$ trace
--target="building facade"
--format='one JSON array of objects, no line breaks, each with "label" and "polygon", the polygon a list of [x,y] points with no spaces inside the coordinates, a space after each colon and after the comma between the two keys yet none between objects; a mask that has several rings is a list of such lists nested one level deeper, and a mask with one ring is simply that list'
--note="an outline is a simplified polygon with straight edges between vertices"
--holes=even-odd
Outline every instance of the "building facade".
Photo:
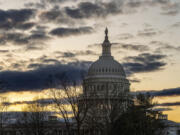
[{"label": "building facade", "polygon": [[92,64],[89,69],[87,75],[83,81],[83,96],[86,97],[87,102],[91,106],[86,116],[86,121],[85,119],[84,125],[87,125],[89,129],[91,126],[93,130],[95,126],[96,127],[98,131],[99,130],[105,131],[107,134],[109,130],[110,132],[110,128],[113,122],[115,122],[119,115],[125,111],[129,103],[131,103],[131,99],[130,92],[129,88],[130,84],[127,78],[124,70],[121,64],[117,61],[114,58],[111,54],[111,44],[108,38],[108,30],[106,27],[105,34],[105,38],[103,43],[102,44],[102,53],[98,60],[97,60],[93,63]]}]

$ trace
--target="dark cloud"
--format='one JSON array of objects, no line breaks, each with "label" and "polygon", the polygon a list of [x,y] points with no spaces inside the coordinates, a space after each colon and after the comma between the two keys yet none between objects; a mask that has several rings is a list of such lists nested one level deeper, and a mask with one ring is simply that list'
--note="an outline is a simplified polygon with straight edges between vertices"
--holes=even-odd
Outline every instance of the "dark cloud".
[{"label": "dark cloud", "polygon": [[[13,29],[11,28],[15,28],[19,29],[18,28],[22,29],[23,28],[27,29],[28,28],[32,28],[29,26],[31,25],[24,22],[28,21],[31,17],[32,18],[35,13],[35,10],[31,9],[21,9],[17,10],[0,10],[0,17],[1,19],[0,24],[0,28],[6,30]],[[24,25],[24,27],[21,27],[21,25]]]},{"label": "dark cloud", "polygon": [[168,4],[169,2],[169,0],[156,0],[153,2],[157,2],[159,4]]},{"label": "dark cloud", "polygon": [[143,1],[138,0],[136,1],[127,1],[126,6],[127,7],[131,8],[135,8],[137,9],[141,7],[145,7],[147,6],[151,7],[158,6],[162,9],[163,13],[167,13],[169,12],[171,14],[170,12],[175,12],[175,11],[179,12],[179,3],[177,2],[172,1],[168,0],[159,0]]},{"label": "dark cloud", "polygon": [[122,7],[123,9],[123,13],[130,14],[137,13],[135,12],[142,11],[139,9],[143,9],[144,12],[144,9],[148,9],[150,7],[159,7],[161,9],[160,14],[165,15],[171,15],[173,16],[178,14],[179,12],[179,3],[177,2],[172,1],[168,0],[135,0],[137,1],[129,0],[125,0]]},{"label": "dark cloud", "polygon": [[46,40],[51,38],[45,34],[47,33],[33,33],[35,34],[31,34],[28,38],[30,40]]},{"label": "dark cloud", "polygon": [[79,0],[46,0],[50,3],[56,3],[54,4],[61,3],[71,1],[76,2]]},{"label": "dark cloud", "polygon": [[[72,1],[78,4],[77,5],[69,6],[58,8],[57,7],[59,6],[55,6],[56,8],[53,7],[52,9],[45,11],[40,14],[40,18],[45,21],[48,22],[62,23],[67,25],[68,24],[74,25],[75,23],[79,23],[78,24],[84,20],[84,19],[103,18],[104,18],[110,15],[123,14],[131,13],[135,13],[137,12],[136,10],[144,6],[150,6],[159,5],[164,6],[163,11],[166,10],[171,3],[172,2],[160,1],[156,0],[150,1],[131,1],[127,0],[127,1],[120,0],[118,1],[114,0],[109,2],[105,2],[95,1],[97,2],[91,1],[82,1],[78,3],[77,1]],[[49,5],[57,3],[65,2],[65,0],[51,0],[45,3],[46,6],[48,2]],[[32,5],[36,5],[34,4],[29,4]],[[70,1],[72,0],[68,0]],[[166,9],[165,7],[166,5]]]},{"label": "dark cloud", "polygon": [[4,67],[0,66],[0,70],[3,70],[3,68]]},{"label": "dark cloud", "polygon": [[92,48],[97,47],[95,48],[100,47],[101,47],[101,44],[103,43],[94,43],[96,44],[92,44],[88,45],[88,48]]},{"label": "dark cloud", "polygon": [[[54,64],[44,65],[42,64],[36,65],[36,68],[32,70],[24,71],[4,71],[0,72],[0,76],[1,86],[2,87],[1,92],[15,91],[24,91],[28,90],[30,91],[37,90],[41,90],[47,88],[54,87],[59,85],[58,82],[63,80],[67,80],[70,82],[74,81],[79,82],[81,81],[83,74],[85,74],[91,62],[87,61],[75,61],[77,62],[73,62],[63,65],[65,64]],[[32,65],[28,65],[31,66],[32,68]]]},{"label": "dark cloud", "polygon": [[180,27],[180,22],[177,22],[171,26],[174,27],[177,28],[175,27]]},{"label": "dark cloud", "polygon": [[68,58],[75,57],[75,54],[70,52],[64,52],[62,55],[62,57]]},{"label": "dark cloud", "polygon": [[[135,43],[130,44],[132,43],[110,43],[112,44],[112,48],[119,49],[129,50],[134,51],[140,51],[141,52],[150,50],[148,49],[150,48],[146,45],[134,44]],[[100,47],[101,47],[101,43],[95,43],[97,44],[88,45],[88,48],[92,48],[97,47],[95,48]]]},{"label": "dark cloud", "polygon": [[76,51],[75,54],[78,55],[82,56],[85,55],[85,56],[90,55],[99,55],[97,53],[91,50],[86,50],[84,51]]},{"label": "dark cloud", "polygon": [[158,5],[162,6],[166,6],[172,3],[168,0],[158,0],[144,1],[139,0],[135,1],[130,0],[129,2],[128,0],[126,5],[129,7],[134,8],[138,8],[142,6],[158,6]]},{"label": "dark cloud", "polygon": [[33,69],[42,68],[43,66],[47,66],[46,65],[38,63],[32,63],[34,64],[29,64],[28,67],[28,69]]},{"label": "dark cloud", "polygon": [[34,25],[35,27],[35,23],[31,22],[29,22],[21,24],[16,27],[18,29],[26,30],[31,29]]},{"label": "dark cloud", "polygon": [[47,34],[46,30],[47,31],[46,29],[49,27],[43,26],[37,26],[36,29],[32,30],[30,35],[29,35],[28,39],[34,41],[43,41],[51,39],[51,37]]},{"label": "dark cloud", "polygon": [[59,20],[61,19],[63,15],[62,11],[58,10],[56,10],[52,9],[52,10],[42,12],[39,17],[44,20],[48,21],[52,21]]},{"label": "dark cloud", "polygon": [[169,11],[165,11],[160,14],[165,15],[174,16],[176,15],[180,12],[177,10],[171,10]]},{"label": "dark cloud", "polygon": [[138,36],[147,37],[151,37],[161,33],[160,31],[156,31],[156,30],[151,28],[147,28],[142,31],[138,31],[138,35],[137,33]]},{"label": "dark cloud", "polygon": [[128,80],[132,83],[140,83],[142,81],[140,79],[136,78],[131,78]]},{"label": "dark cloud", "polygon": [[43,58],[42,63],[51,64],[61,64],[60,61],[59,61],[55,59],[44,59]]},{"label": "dark cloud", "polygon": [[79,51],[67,52],[63,52],[59,51],[55,52],[56,54],[61,55],[57,57],[60,58],[58,57],[68,58],[73,58],[77,56],[84,56],[93,55],[97,55],[97,53],[93,51],[89,50],[84,50],[86,51]]},{"label": "dark cloud", "polygon": [[0,38],[0,41],[4,41],[2,42],[0,42],[0,44],[3,44],[10,43],[10,42],[16,45],[24,45],[29,46],[30,44],[34,45],[33,44],[35,45],[36,43],[34,42],[38,42],[39,43],[50,39],[50,35],[49,37],[46,33],[37,33],[27,34],[19,32],[6,32],[8,33],[4,33]]},{"label": "dark cloud", "polygon": [[12,63],[11,65],[13,69],[18,69],[21,65],[18,63]]},{"label": "dark cloud", "polygon": [[44,9],[48,7],[50,5],[56,5],[71,1],[76,2],[79,0],[39,0],[39,2],[28,2],[24,4],[25,7],[30,8],[34,7],[35,8],[40,9]]},{"label": "dark cloud", "polygon": [[86,27],[72,28],[64,28],[60,27],[60,28],[53,29],[50,33],[51,35],[55,35],[60,37],[64,37],[69,36],[78,35],[92,33],[93,32],[93,28],[91,27]]},{"label": "dark cloud", "polygon": [[33,104],[38,103],[42,105],[46,105],[51,104],[53,103],[53,99],[47,98],[49,99],[39,99],[31,101],[23,101],[9,102],[4,102],[4,104],[9,105],[15,105],[28,104]]},{"label": "dark cloud", "polygon": [[180,102],[174,102],[170,103],[163,103],[157,105],[159,106],[180,106]]},{"label": "dark cloud", "polygon": [[34,9],[30,8],[32,9],[20,9],[4,10],[0,10],[0,26],[1,32],[0,41],[0,45],[5,45],[11,43],[14,45],[26,45],[25,50],[36,50],[40,48],[42,49],[43,48],[39,46],[42,45],[44,45],[43,42],[50,39],[50,36],[47,35],[45,31],[40,33],[34,32],[35,33],[24,32],[28,30],[35,29],[32,31],[40,31],[38,26],[38,22],[33,22],[32,19],[35,19],[37,11],[38,10]]},{"label": "dark cloud", "polygon": [[44,44],[43,43],[39,43],[41,45],[37,45],[38,43],[34,43],[36,44],[30,44],[27,46],[25,46],[24,50],[27,51],[34,51],[43,50],[44,48]]},{"label": "dark cloud", "polygon": [[13,32],[9,33],[4,33],[0,38],[0,40],[4,41],[4,44],[11,42],[15,44],[21,45],[22,44],[27,44],[28,43],[28,39],[26,35],[22,33],[18,32]]},{"label": "dark cloud", "polygon": [[[87,24],[87,19],[95,19],[99,18],[102,19],[111,15],[122,14],[132,13],[136,13],[136,9],[137,10],[144,6],[158,6],[162,7],[163,12],[167,12],[169,8],[172,8],[173,2],[171,2],[163,0],[140,1],[140,0],[135,1],[125,0],[113,0],[108,2],[93,1],[81,1],[73,0],[74,5],[68,4],[61,4],[64,2],[72,2],[72,0],[40,0],[40,2],[35,2],[25,3],[26,7],[31,8],[36,8],[39,12],[38,16],[40,21],[39,23],[49,23],[62,24],[66,26],[72,27],[73,26],[79,26],[79,24]],[[146,32],[142,33],[141,31],[140,35],[145,35],[147,36],[152,35],[156,33],[151,31],[152,32]],[[61,6],[60,8],[59,4],[60,2]],[[44,9],[45,10],[41,10],[41,12],[40,9]]]},{"label": "dark cloud", "polygon": [[147,91],[139,90],[135,93],[145,93],[143,94],[148,93],[152,95],[152,96],[159,97],[164,97],[168,96],[166,97],[171,96],[180,96],[180,87],[176,87],[178,88],[172,88],[160,90],[151,90]]},{"label": "dark cloud", "polygon": [[162,10],[161,14],[164,15],[174,16],[178,14],[179,12],[180,7],[180,3],[179,2],[175,2],[167,1],[168,2],[161,7],[162,9]]},{"label": "dark cloud", "polygon": [[180,46],[174,47],[176,46],[168,45],[168,44],[157,48],[155,51],[157,52],[170,51],[168,52],[173,51],[178,51],[179,53],[180,49]]},{"label": "dark cloud", "polygon": [[118,35],[120,40],[124,40],[131,39],[134,37],[132,34],[128,33],[125,33]]},{"label": "dark cloud", "polygon": [[[70,6],[62,7],[60,8],[56,6],[52,8],[41,13],[39,16],[43,21],[48,22],[52,22],[58,24],[65,24],[72,27],[72,25],[78,25],[84,22],[85,18],[86,19],[92,18],[90,19],[97,18],[103,18],[109,16],[107,15],[112,15],[121,13],[122,12],[120,7],[121,6],[115,3],[117,2],[111,2],[107,3],[103,2],[89,2],[85,1],[87,2],[81,2],[77,3],[77,6]],[[55,0],[56,2],[60,0]],[[50,2],[51,4],[54,2]]]},{"label": "dark cloud", "polygon": [[[45,98],[39,98],[41,99],[36,99],[32,101],[23,101],[9,102],[3,102],[4,104],[9,105],[14,105],[29,104],[33,104],[38,103],[42,105],[47,105],[54,104],[54,99],[53,98],[49,98],[43,99]],[[67,102],[67,98],[60,98],[62,99],[58,99],[60,103],[65,104],[69,104],[69,102]]]},{"label": "dark cloud", "polygon": [[8,50],[0,50],[0,53],[8,53],[10,51]]},{"label": "dark cloud", "polygon": [[167,52],[174,51],[180,51],[180,46],[176,46],[170,45],[170,44],[166,42],[156,41],[152,41],[149,43],[158,47],[156,48],[155,52],[160,52],[169,51]]},{"label": "dark cloud", "polygon": [[178,88],[164,89],[165,90],[155,91],[151,91],[152,95],[155,96],[161,97],[162,96],[176,96],[180,95],[180,89],[178,86]]},{"label": "dark cloud", "polygon": [[150,72],[160,70],[166,65],[166,63],[162,61],[165,57],[166,59],[166,55],[156,54],[143,53],[136,56],[132,56],[126,57],[125,56],[124,61],[128,61],[126,62],[124,62],[123,65],[125,67],[127,74],[137,73],[144,72]]},{"label": "dark cloud", "polygon": [[63,8],[60,8],[56,6],[55,7],[45,11],[41,12],[38,17],[40,18],[41,22],[46,23],[54,23],[60,25],[58,24],[63,24],[63,25],[71,27],[77,24],[78,25],[82,23],[82,20],[80,21],[75,20],[68,16],[66,14]]},{"label": "dark cloud", "polygon": [[[83,1],[73,0],[73,6],[66,4],[64,5],[61,3],[66,2],[72,2],[72,0],[40,0],[40,2],[34,2],[26,3],[25,6],[29,8],[36,8],[37,10],[42,9],[46,9],[42,11],[41,11],[39,15],[38,16],[42,21],[44,23],[48,23],[50,22],[64,24],[72,27],[72,25],[80,24],[80,23],[84,22],[84,19],[97,18],[104,18],[110,15],[123,14],[132,13],[136,13],[139,8],[150,6],[148,7],[160,6],[162,10],[162,14],[175,14],[175,10],[177,13],[179,8],[178,3],[175,3],[168,0],[158,0],[144,1],[138,0],[134,1],[128,0],[112,0],[108,2],[96,1]],[[59,7],[59,2],[61,5],[61,7]],[[151,32],[151,34],[155,34],[153,33]]]},{"label": "dark cloud", "polygon": [[138,8],[144,4],[143,2],[139,1],[129,1],[126,5],[127,7],[132,8]]},{"label": "dark cloud", "polygon": [[148,51],[149,49],[150,48],[146,45],[131,44],[124,43],[113,43],[112,46],[113,47],[117,49],[119,49],[117,48],[127,50],[136,51],[140,51],[140,52],[144,51]]},{"label": "dark cloud", "polygon": [[45,9],[47,5],[45,1],[46,0],[40,0],[40,2],[35,3],[37,2],[33,2],[25,3],[24,6],[28,8],[34,8],[41,9]]},{"label": "dark cloud", "polygon": [[122,12],[120,8],[120,6],[118,6],[115,2],[103,3],[96,3],[86,2],[82,2],[78,4],[77,8],[73,8],[67,7],[65,9],[66,14],[71,17],[75,19],[89,18],[92,17],[105,17],[110,14],[115,14],[120,13]]},{"label": "dark cloud", "polygon": [[159,107],[152,110],[163,112],[164,111],[172,111],[174,109],[170,108],[161,108]]}]

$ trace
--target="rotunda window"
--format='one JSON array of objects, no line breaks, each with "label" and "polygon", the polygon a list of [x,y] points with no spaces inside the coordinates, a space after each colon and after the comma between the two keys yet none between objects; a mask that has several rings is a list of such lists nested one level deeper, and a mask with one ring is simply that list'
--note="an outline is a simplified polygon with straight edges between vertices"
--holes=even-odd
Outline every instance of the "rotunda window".
[{"label": "rotunda window", "polygon": [[91,90],[91,86],[89,85],[88,89]]},{"label": "rotunda window", "polygon": [[114,90],[118,89],[117,88],[117,85],[115,83],[114,85]]},{"label": "rotunda window", "polygon": [[91,84],[91,89],[94,90],[93,84],[92,86]]},{"label": "rotunda window", "polygon": [[98,91],[100,86],[98,85],[97,85],[97,89]]}]

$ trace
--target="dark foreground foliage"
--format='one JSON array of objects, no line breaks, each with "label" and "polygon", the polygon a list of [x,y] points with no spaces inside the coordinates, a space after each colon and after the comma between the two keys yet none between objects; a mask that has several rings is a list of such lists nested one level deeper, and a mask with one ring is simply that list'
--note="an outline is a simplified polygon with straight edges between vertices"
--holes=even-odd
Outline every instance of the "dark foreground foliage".
[{"label": "dark foreground foliage", "polygon": [[163,135],[165,126],[162,120],[158,119],[158,115],[162,114],[160,113],[162,112],[156,111],[153,108],[155,105],[152,100],[154,98],[147,94],[148,95],[138,94],[134,102],[134,104],[130,105],[127,111],[124,113],[118,118],[113,126],[111,134],[114,135]]}]

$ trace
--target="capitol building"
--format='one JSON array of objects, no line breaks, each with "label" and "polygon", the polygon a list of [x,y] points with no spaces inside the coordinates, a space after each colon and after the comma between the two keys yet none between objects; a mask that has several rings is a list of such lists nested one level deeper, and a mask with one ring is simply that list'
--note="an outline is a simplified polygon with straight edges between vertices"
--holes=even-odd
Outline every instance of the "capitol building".
[{"label": "capitol building", "polygon": [[[115,121],[122,112],[126,110],[127,106],[127,104],[131,102],[129,88],[130,84],[127,78],[124,70],[121,64],[117,61],[114,58],[111,54],[111,44],[108,38],[108,30],[106,27],[105,34],[105,38],[103,43],[102,44],[102,53],[98,60],[95,61],[90,67],[87,75],[83,81],[83,93],[86,97],[89,104],[91,103],[94,106],[90,110],[87,115],[87,121],[91,121],[94,118],[96,122],[107,123],[112,124],[111,122]],[[113,119],[111,118],[112,116],[113,114]]]}]

